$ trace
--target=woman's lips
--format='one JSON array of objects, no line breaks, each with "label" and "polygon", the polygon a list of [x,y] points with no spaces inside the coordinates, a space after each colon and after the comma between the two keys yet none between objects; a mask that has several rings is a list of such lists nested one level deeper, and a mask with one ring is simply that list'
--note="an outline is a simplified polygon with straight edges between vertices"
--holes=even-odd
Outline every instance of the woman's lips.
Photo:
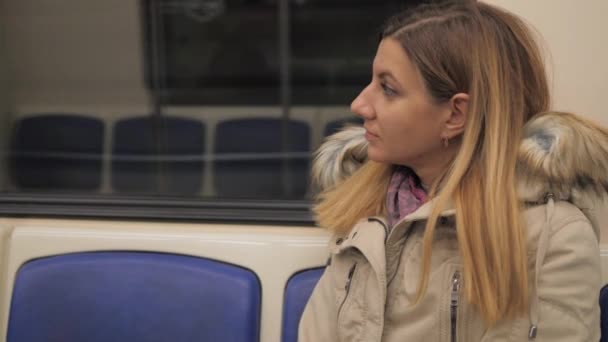
[{"label": "woman's lips", "polygon": [[368,141],[371,140],[375,140],[379,138],[379,136],[370,132],[369,130],[366,130],[365,137]]}]

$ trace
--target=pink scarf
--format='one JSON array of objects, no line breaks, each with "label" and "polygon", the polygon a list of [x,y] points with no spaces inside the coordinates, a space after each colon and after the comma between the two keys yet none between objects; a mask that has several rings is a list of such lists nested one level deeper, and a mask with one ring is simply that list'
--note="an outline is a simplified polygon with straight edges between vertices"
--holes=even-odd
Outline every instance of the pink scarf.
[{"label": "pink scarf", "polygon": [[394,169],[388,188],[387,195],[387,203],[386,201],[389,222],[392,227],[401,219],[418,209],[426,201],[427,197],[426,191],[422,187],[417,180],[413,171],[407,167],[399,166]]}]

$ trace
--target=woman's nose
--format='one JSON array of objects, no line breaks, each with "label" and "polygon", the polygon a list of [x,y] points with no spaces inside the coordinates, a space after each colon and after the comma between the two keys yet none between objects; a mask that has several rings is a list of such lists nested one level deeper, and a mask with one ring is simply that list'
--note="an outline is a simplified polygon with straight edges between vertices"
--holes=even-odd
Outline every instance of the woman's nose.
[{"label": "woman's nose", "polygon": [[352,101],[350,109],[355,114],[361,117],[366,120],[374,119],[375,113],[373,108],[370,103],[366,97],[366,88]]}]

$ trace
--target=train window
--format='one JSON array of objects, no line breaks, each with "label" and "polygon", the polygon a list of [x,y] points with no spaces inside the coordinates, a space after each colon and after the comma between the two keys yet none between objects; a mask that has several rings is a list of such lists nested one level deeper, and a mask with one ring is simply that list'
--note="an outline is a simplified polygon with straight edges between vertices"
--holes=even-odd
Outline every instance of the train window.
[{"label": "train window", "polygon": [[377,45],[381,26],[386,17],[398,10],[407,2],[401,1],[379,1],[367,0],[355,1],[333,0],[323,1],[314,0],[310,1],[292,1],[290,8],[290,51],[291,95],[292,103],[307,105],[347,105],[371,79],[371,66]]},{"label": "train window", "polygon": [[42,215],[260,221],[310,223],[309,203],[314,194],[308,181],[312,153],[327,135],[346,123],[358,121],[348,111],[349,102],[369,80],[379,29],[386,16],[404,6],[422,1],[383,0],[107,0],[95,3],[72,0],[41,2],[0,0],[0,148],[4,151],[0,168],[0,213],[14,215]]},{"label": "train window", "polygon": [[143,0],[142,4],[147,78],[146,83],[151,90],[157,90],[164,104],[188,105],[214,105],[238,104],[247,105],[276,105],[280,103],[279,92],[279,49],[278,6],[275,2],[236,0]]}]

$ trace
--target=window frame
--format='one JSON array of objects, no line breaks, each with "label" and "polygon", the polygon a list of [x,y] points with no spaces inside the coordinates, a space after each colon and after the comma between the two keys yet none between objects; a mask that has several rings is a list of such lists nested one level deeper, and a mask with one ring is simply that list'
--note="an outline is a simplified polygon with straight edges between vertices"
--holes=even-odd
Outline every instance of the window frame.
[{"label": "window frame", "polygon": [[0,197],[0,215],[19,217],[50,217],[110,219],[167,220],[262,224],[285,225],[315,225],[310,209],[312,204],[311,200],[265,200],[211,199],[186,199],[182,197],[154,197],[95,195],[56,194],[33,192],[5,192]]}]

